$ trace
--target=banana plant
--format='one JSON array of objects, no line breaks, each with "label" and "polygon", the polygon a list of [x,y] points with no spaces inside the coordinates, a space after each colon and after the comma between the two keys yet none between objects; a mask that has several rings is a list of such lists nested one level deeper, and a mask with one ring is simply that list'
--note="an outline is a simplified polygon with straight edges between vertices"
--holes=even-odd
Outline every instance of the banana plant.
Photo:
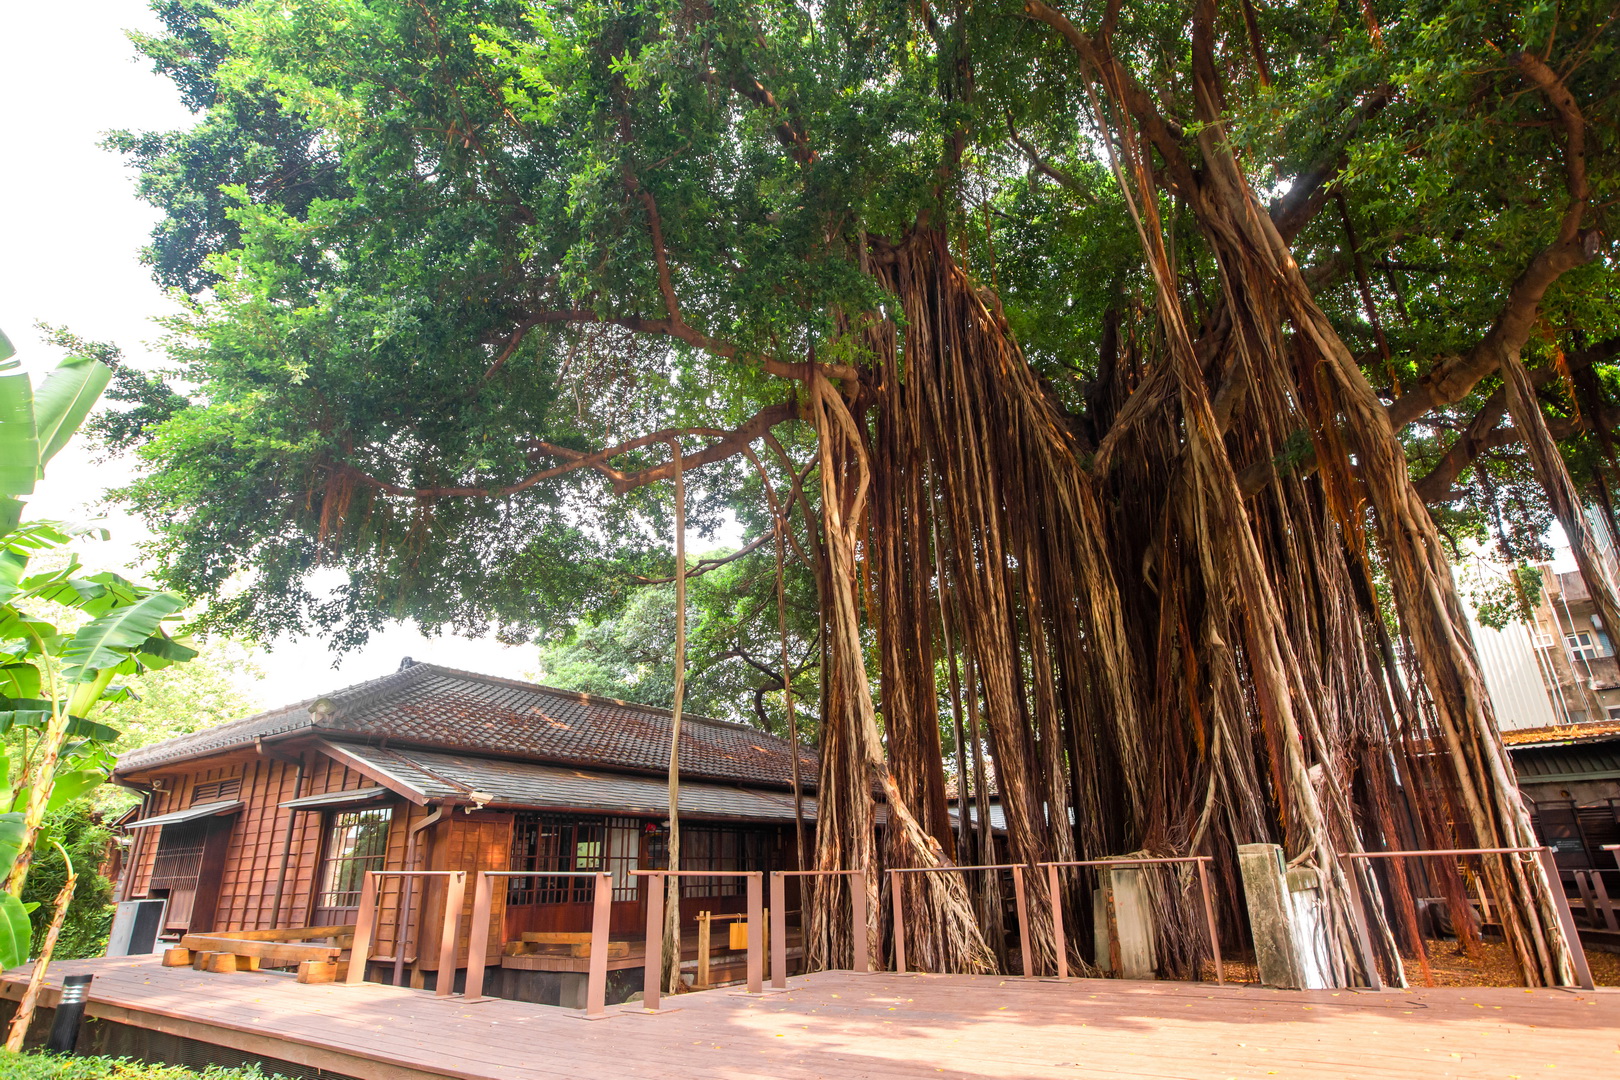
[{"label": "banana plant", "polygon": [[0,967],[11,967],[28,959],[29,914],[19,898],[48,813],[105,781],[113,761],[110,745],[120,733],[89,718],[97,705],[127,697],[131,691],[114,681],[192,658],[196,652],[169,635],[165,625],[178,616],[185,603],[178,595],[134,583],[115,573],[88,573],[70,551],[64,565],[34,573],[30,566],[39,555],[56,555],[82,536],[99,531],[52,522],[22,522],[23,500],[43,476],[45,465],[70,439],[108,383],[109,369],[95,360],[69,357],[35,388],[13,359],[10,343],[0,333],[0,736],[9,736],[10,751],[0,750],[0,791],[10,791],[9,809],[0,814]]}]

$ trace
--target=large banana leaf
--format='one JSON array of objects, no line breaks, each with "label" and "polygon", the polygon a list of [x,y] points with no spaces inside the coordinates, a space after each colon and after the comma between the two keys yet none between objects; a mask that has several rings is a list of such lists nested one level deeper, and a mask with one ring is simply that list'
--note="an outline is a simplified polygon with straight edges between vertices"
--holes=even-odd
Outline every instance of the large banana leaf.
[{"label": "large banana leaf", "polygon": [[158,631],[164,619],[180,611],[184,603],[178,595],[170,592],[159,592],[146,597],[134,604],[116,609],[80,628],[64,646],[60,658],[65,667],[64,676],[70,683],[89,681],[95,671],[120,664],[127,653],[138,648]]},{"label": "large banana leaf", "polygon": [[0,813],[0,883],[8,876],[22,845],[25,833],[24,814],[20,812]]},{"label": "large banana leaf", "polygon": [[38,463],[42,474],[44,464],[68,442],[94,406],[111,379],[111,370],[99,361],[85,357],[68,357],[46,377],[35,394],[34,415],[38,445]]},{"label": "large banana leaf", "polygon": [[0,370],[12,369],[0,376],[0,494],[14,496],[32,494],[39,473],[40,449],[34,421],[32,385],[27,375],[16,369],[18,363],[11,361],[0,366]]},{"label": "large banana leaf", "polygon": [[18,898],[8,893],[0,893],[0,966],[11,968],[26,963],[29,958],[31,942],[31,926],[26,907]]}]

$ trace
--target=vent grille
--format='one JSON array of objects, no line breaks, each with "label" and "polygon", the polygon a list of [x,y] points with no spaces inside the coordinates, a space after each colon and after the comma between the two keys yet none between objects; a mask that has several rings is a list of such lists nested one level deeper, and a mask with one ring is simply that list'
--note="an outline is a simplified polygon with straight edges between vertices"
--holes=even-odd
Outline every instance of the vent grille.
[{"label": "vent grille", "polygon": [[241,793],[242,781],[240,776],[213,781],[198,783],[193,788],[190,802],[192,806],[235,798]]}]

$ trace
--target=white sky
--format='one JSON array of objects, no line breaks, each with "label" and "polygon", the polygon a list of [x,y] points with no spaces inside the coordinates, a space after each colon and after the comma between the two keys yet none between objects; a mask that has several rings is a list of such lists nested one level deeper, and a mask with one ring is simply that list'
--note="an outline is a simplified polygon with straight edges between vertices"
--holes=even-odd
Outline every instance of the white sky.
[{"label": "white sky", "polygon": [[[5,61],[0,66],[0,144],[7,148],[0,169],[0,322],[31,372],[47,371],[61,357],[42,343],[35,321],[66,325],[85,338],[115,342],[138,367],[162,363],[148,344],[161,336],[151,317],[177,311],[137,259],[159,214],[135,196],[134,178],[118,156],[98,148],[103,133],[116,129],[167,130],[192,122],[170,83],[137,61],[124,29],[160,29],[142,0],[81,0],[69,6],[14,2],[5,5]],[[297,700],[394,671],[403,656],[516,678],[535,666],[535,650],[449,637],[429,639],[410,626],[395,626],[333,668],[335,657],[319,639],[281,643],[256,659],[268,677],[252,689],[268,705]],[[127,465],[97,466],[77,440],[54,459],[39,494],[29,500],[32,517],[88,519],[101,492],[130,474]],[[84,561],[108,568],[135,567],[136,545],[149,535],[139,522],[115,512],[106,515],[114,541],[83,553]]]}]

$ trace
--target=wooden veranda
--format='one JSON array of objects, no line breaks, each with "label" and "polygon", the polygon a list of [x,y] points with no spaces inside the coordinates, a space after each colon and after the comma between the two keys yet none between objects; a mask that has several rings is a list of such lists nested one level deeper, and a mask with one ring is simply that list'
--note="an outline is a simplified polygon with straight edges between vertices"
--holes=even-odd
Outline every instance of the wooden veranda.
[{"label": "wooden veranda", "polygon": [[[144,1046],[219,1047],[243,1056],[359,1080],[535,1080],[589,1076],[827,1077],[952,1078],[1178,1077],[1201,1080],[1240,1076],[1295,1078],[1488,1077],[1592,1074],[1612,1059],[1620,1032],[1620,991],[1525,990],[1518,988],[1442,989],[1406,993],[1290,992],[1228,985],[835,972],[792,977],[785,992],[756,994],[719,990],[684,995],[662,1014],[647,1014],[635,1004],[611,1007],[605,1020],[585,1023],[580,1012],[495,999],[475,1003],[379,984],[301,986],[286,976],[248,971],[224,978],[186,968],[163,968],[153,956],[53,964],[38,1024],[46,1025],[63,975],[94,973],[83,1047],[128,1052]],[[16,968],[0,980],[0,998],[19,999],[28,972]]]}]

